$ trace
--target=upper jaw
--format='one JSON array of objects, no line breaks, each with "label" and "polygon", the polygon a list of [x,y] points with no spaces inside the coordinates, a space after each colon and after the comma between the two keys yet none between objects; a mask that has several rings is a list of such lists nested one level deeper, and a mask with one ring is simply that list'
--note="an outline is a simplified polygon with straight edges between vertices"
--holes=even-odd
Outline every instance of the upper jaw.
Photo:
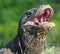
[{"label": "upper jaw", "polygon": [[44,5],[40,6],[37,12],[36,12],[34,17],[33,17],[22,26],[31,25],[38,26],[45,23],[49,23],[48,22],[52,16],[54,12],[52,8],[48,5]]}]

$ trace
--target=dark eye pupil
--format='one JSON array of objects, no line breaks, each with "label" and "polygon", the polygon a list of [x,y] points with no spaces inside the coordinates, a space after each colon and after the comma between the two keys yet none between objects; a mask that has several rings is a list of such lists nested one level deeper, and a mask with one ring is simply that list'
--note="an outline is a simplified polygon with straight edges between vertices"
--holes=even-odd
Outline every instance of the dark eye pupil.
[{"label": "dark eye pupil", "polygon": [[31,15],[33,13],[29,12],[28,11],[28,15]]},{"label": "dark eye pupil", "polygon": [[30,15],[32,14],[32,12],[28,12],[25,14]]}]

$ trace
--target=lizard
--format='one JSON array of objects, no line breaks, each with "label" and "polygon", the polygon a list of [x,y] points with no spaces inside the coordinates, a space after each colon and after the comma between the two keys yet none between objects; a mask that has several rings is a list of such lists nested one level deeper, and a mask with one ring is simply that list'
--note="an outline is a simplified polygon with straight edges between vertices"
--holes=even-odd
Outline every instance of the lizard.
[{"label": "lizard", "polygon": [[55,26],[55,23],[53,22],[49,22],[49,21],[53,15],[54,13],[54,11],[50,5],[41,5],[41,6],[37,8],[33,8],[29,10],[23,15],[19,21],[18,28],[17,36],[11,41],[7,44],[0,50],[0,54],[42,54],[43,51],[46,43],[46,36],[48,32],[52,30]]}]

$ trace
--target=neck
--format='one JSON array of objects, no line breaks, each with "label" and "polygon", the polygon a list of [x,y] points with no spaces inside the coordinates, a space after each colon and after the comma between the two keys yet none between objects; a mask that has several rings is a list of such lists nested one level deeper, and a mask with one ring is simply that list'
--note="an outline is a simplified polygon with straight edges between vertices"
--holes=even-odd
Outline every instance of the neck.
[{"label": "neck", "polygon": [[10,49],[12,53],[22,54],[21,53],[21,49],[22,47],[21,48],[19,44],[21,43],[19,42],[23,43],[21,42],[23,41],[20,41],[20,36],[19,38],[20,35],[17,35],[14,39],[7,44],[4,48],[9,49]]},{"label": "neck", "polygon": [[41,54],[44,48],[45,42],[45,35],[41,35],[43,34],[37,36],[36,33],[31,32],[33,33],[26,31],[24,31],[23,34],[19,35],[21,34],[19,34],[9,43],[5,46],[5,48],[9,48],[13,53],[21,54],[25,54],[23,53],[28,54]]},{"label": "neck", "polygon": [[23,34],[22,40],[24,41],[25,47],[24,53],[27,54],[41,54],[44,49],[45,46],[46,36],[47,35],[43,34],[38,35],[34,32],[35,33],[31,32],[33,33],[27,31],[26,30]]}]

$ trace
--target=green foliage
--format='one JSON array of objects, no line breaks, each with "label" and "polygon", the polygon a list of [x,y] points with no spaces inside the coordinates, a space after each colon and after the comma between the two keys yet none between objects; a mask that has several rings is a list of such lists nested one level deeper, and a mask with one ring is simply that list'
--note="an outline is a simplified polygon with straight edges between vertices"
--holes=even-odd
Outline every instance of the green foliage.
[{"label": "green foliage", "polygon": [[[0,0],[0,48],[4,46],[4,45],[15,37],[17,33],[18,23],[18,22],[20,18],[27,10],[32,8],[39,7],[39,5],[49,4],[50,5],[53,7],[54,11],[55,12],[53,17],[52,17],[51,21],[55,22],[56,26],[47,36],[48,43],[50,43],[54,41],[56,42],[56,43],[60,44],[60,4],[59,3],[60,1],[56,0]],[[53,37],[52,36],[56,37],[55,38],[55,40],[53,40]],[[57,2],[56,3],[56,1],[57,1]]]}]

